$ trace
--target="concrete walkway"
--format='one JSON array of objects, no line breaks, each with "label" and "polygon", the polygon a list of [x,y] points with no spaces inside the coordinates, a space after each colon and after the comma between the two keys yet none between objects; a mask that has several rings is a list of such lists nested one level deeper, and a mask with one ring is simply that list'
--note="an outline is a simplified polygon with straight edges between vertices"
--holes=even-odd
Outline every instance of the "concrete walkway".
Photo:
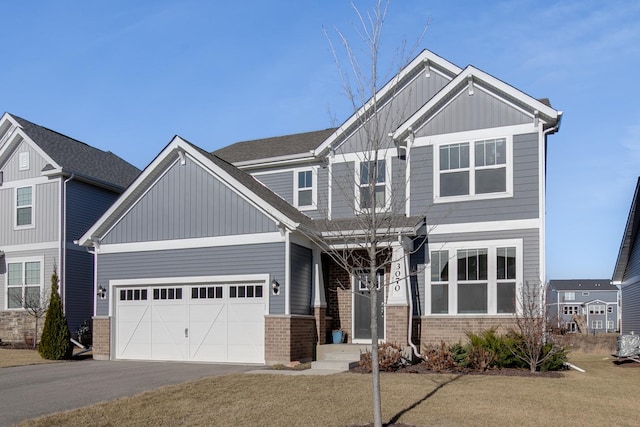
[{"label": "concrete walkway", "polygon": [[111,361],[96,361],[91,359],[56,363],[6,368],[0,368],[0,426],[8,426],[24,420],[55,412],[73,409],[136,394],[168,385],[177,384],[202,378],[257,370],[256,365],[241,365],[165,362]]}]

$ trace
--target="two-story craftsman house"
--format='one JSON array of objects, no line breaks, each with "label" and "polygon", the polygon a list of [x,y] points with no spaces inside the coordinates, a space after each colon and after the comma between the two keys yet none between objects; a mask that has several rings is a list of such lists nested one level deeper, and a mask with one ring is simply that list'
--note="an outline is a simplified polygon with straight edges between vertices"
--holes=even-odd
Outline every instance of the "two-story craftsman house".
[{"label": "two-story craftsman house", "polygon": [[33,335],[32,319],[25,313],[24,305],[39,302],[46,303],[49,292],[50,280],[55,264],[59,279],[59,289],[70,329],[74,332],[83,321],[90,321],[93,313],[93,256],[73,243],[89,228],[138,174],[139,170],[112,153],[105,152],[6,112],[0,119],[0,339],[7,341],[20,341]]},{"label": "two-story craftsman house", "polygon": [[95,292],[101,291],[94,318],[94,357],[116,359],[197,360],[260,363],[313,358],[315,344],[325,344],[329,331],[340,328],[352,343],[370,343],[368,289],[363,277],[367,273],[328,256],[338,252],[356,257],[367,231],[367,213],[385,218],[374,226],[384,228],[383,248],[390,261],[376,273],[380,284],[380,338],[403,345],[443,340],[456,341],[467,331],[512,324],[519,296],[529,289],[540,289],[544,275],[544,221],[546,138],[559,129],[561,112],[471,65],[463,69],[426,50],[422,52],[338,128],[234,144],[210,153],[176,136],[79,242],[95,251],[97,270]]}]

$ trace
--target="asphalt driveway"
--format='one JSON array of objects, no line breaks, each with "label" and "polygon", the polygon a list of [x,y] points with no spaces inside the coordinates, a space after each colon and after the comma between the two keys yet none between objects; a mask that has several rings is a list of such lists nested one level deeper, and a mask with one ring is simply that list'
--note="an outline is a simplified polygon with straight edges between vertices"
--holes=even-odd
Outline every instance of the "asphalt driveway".
[{"label": "asphalt driveway", "polygon": [[167,362],[109,361],[96,361],[91,359],[58,363],[26,366],[0,369],[0,426],[7,426],[28,419],[55,412],[72,409],[131,395],[168,385],[181,383],[201,378],[255,370],[257,365],[206,364]]}]

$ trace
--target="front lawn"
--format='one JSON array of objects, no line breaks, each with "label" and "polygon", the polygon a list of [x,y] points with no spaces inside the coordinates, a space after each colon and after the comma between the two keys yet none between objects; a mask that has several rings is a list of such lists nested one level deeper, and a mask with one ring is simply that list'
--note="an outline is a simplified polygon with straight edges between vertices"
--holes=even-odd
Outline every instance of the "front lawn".
[{"label": "front lawn", "polygon": [[16,366],[31,365],[35,364],[50,363],[57,362],[55,361],[43,359],[36,350],[30,349],[18,349],[6,347],[0,347],[0,368]]},{"label": "front lawn", "polygon": [[[532,377],[508,377],[489,375],[419,374],[382,374],[383,416],[385,420],[417,426],[486,425],[496,426],[587,425],[637,426],[640,403],[638,388],[640,381],[640,364],[615,366],[611,357],[603,355],[570,354],[571,362],[584,369],[586,373],[567,371],[562,378]],[[140,426],[156,425],[223,426],[241,425],[280,426],[342,426],[368,423],[372,419],[370,407],[370,375],[345,373],[329,376],[304,376],[239,374],[202,380],[164,388],[132,397],[24,422],[21,426],[112,426],[117,425]]]}]

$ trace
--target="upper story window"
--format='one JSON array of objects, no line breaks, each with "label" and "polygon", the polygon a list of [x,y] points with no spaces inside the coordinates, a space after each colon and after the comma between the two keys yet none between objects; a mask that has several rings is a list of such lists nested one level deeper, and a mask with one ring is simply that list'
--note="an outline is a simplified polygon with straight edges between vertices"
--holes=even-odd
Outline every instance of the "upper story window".
[{"label": "upper story window", "polygon": [[564,292],[564,300],[567,301],[574,301],[575,299],[575,292]]},{"label": "upper story window", "polygon": [[302,210],[315,209],[317,205],[317,192],[316,177],[313,169],[306,169],[304,170],[298,170],[294,172],[294,181],[295,179],[294,188],[294,205]]},{"label": "upper story window", "polygon": [[365,210],[373,208],[379,209],[383,209],[388,207],[387,181],[386,160],[378,160],[376,161],[364,161],[360,162],[359,167],[357,194],[360,210]]},{"label": "upper story window", "polygon": [[41,299],[43,279],[41,261],[32,260],[18,261],[14,261],[8,260],[7,265],[6,281],[7,285],[7,297],[6,308],[11,309],[30,307],[37,307],[41,303]]},{"label": "upper story window", "polygon": [[15,193],[15,227],[29,227],[33,225],[33,186],[24,187],[16,188]]},{"label": "upper story window", "polygon": [[435,183],[434,193],[436,201],[454,201],[480,198],[503,197],[510,194],[512,186],[510,180],[510,154],[509,139],[503,137],[497,138],[436,145],[437,154],[435,160]]}]

